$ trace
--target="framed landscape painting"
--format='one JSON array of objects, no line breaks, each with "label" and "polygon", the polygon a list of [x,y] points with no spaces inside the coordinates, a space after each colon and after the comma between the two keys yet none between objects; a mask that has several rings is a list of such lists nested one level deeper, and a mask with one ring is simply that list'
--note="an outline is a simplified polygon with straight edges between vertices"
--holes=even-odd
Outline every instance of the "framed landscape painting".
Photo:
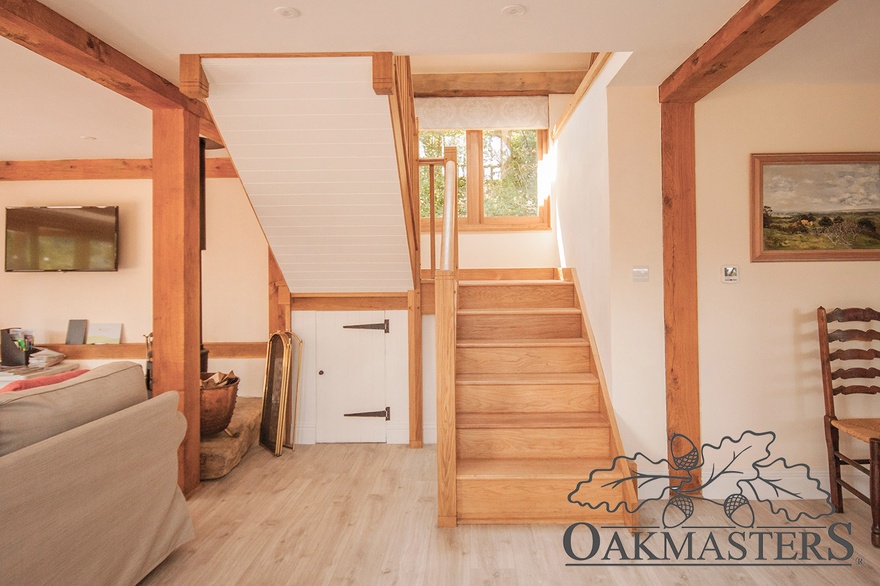
[{"label": "framed landscape painting", "polygon": [[751,178],[751,261],[880,260],[880,153],[794,153],[790,154],[752,154]]}]

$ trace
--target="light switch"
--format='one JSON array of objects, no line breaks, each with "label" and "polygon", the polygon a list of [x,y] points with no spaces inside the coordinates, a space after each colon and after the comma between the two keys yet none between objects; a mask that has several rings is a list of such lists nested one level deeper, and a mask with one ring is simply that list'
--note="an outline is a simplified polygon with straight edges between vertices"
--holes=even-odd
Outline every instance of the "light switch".
[{"label": "light switch", "polygon": [[633,282],[645,282],[649,281],[649,266],[633,266],[632,273],[632,278]]}]

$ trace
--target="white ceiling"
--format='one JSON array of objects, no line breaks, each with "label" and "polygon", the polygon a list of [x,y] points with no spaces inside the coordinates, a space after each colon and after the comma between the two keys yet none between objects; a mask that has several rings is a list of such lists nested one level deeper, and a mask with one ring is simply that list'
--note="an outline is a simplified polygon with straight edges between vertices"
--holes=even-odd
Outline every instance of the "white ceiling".
[{"label": "white ceiling", "polygon": [[[127,0],[44,0],[45,4],[176,84],[179,54],[217,52],[293,52],[386,50],[416,56],[440,55],[431,66],[444,70],[504,69],[522,55],[603,51],[633,51],[633,55],[615,82],[631,85],[657,85],[735,13],[745,0],[523,0],[528,12],[521,17],[503,17],[500,11],[510,0],[446,0],[439,2],[416,0],[153,0],[144,3]],[[42,158],[150,157],[150,112],[7,41],[0,40],[0,61],[4,75],[0,96],[0,160]],[[842,0],[731,81],[735,83],[880,83],[880,0]],[[302,12],[300,19],[283,19],[272,12],[278,5],[292,5]],[[461,66],[454,65],[455,55],[461,56]],[[80,136],[94,136],[97,140],[81,140]]]}]

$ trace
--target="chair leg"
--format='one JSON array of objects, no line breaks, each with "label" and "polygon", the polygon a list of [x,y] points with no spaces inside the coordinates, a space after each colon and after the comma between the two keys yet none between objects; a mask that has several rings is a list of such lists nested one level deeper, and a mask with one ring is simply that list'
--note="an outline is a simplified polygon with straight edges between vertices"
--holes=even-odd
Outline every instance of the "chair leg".
[{"label": "chair leg", "polygon": [[869,495],[871,504],[872,516],[871,540],[874,547],[880,547],[880,439],[873,437],[870,441],[870,490]]},{"label": "chair leg", "polygon": [[831,419],[825,415],[824,422],[829,465],[829,478],[831,502],[834,507],[836,513],[844,513],[842,493],[841,487],[839,483],[841,473],[839,460],[834,453],[839,451],[839,430],[831,425]]}]

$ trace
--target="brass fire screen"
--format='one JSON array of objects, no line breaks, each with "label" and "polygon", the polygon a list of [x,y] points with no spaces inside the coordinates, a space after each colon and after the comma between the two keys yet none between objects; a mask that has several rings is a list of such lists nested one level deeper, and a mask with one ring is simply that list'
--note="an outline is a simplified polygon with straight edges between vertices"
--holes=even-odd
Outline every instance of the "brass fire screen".
[{"label": "brass fire screen", "polygon": [[[272,333],[268,341],[260,433],[260,443],[276,456],[281,456],[283,446],[294,447],[299,392],[301,376],[302,340],[290,332],[279,332]],[[291,397],[291,388],[295,380],[295,386]]]}]

